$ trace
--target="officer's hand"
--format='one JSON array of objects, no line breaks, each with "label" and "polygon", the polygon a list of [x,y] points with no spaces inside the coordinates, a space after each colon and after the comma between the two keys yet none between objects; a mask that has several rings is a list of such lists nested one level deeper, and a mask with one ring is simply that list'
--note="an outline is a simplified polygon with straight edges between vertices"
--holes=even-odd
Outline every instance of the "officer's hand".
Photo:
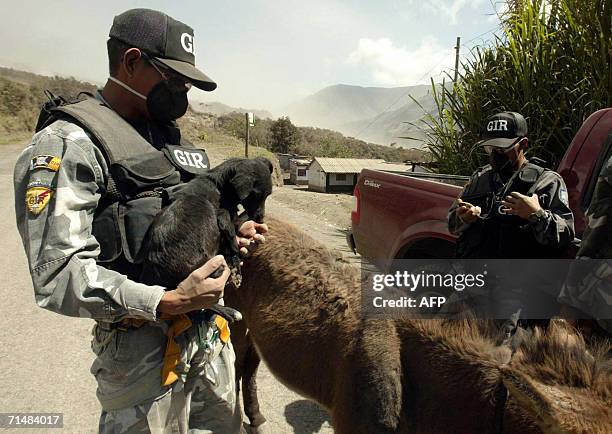
[{"label": "officer's hand", "polygon": [[532,214],[536,212],[541,208],[538,197],[536,194],[529,196],[524,195],[517,192],[511,192],[502,203],[505,212],[512,215],[516,215],[524,219],[526,219]]},{"label": "officer's hand", "polygon": [[457,215],[461,221],[465,223],[470,224],[476,221],[480,217],[481,213],[481,208],[477,206],[474,206],[468,203],[463,201],[462,199],[458,199],[459,206],[457,209]]},{"label": "officer's hand", "polygon": [[[226,282],[230,274],[230,270],[222,255],[218,255],[209,260],[202,266],[194,271],[183,281],[178,286],[175,290],[167,291],[162,298],[158,306],[157,310],[162,313],[177,314],[208,308],[215,304],[223,295]],[[221,276],[214,278],[209,276],[221,266],[225,266]]]},{"label": "officer's hand", "polygon": [[237,241],[240,248],[240,252],[243,257],[245,257],[259,245],[265,241],[264,234],[268,233],[268,228],[266,224],[257,223],[251,220],[250,220],[243,223],[239,230],[239,233],[237,237]]}]

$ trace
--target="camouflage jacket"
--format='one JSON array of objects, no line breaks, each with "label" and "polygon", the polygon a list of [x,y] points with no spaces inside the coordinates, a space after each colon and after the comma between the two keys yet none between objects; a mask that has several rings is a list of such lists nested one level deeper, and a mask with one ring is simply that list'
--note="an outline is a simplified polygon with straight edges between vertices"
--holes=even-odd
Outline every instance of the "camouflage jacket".
[{"label": "camouflage jacket", "polygon": [[14,170],[15,205],[17,225],[27,256],[37,304],[44,308],[64,315],[91,318],[102,321],[115,322],[127,317],[155,320],[157,306],[164,293],[164,288],[159,286],[148,286],[129,280],[124,275],[97,265],[96,259],[100,253],[99,243],[92,234],[92,221],[109,172],[102,154],[85,131],[75,124],[62,120],[58,120],[34,135],[31,143],[20,155]]},{"label": "camouflage jacket", "polygon": [[565,284],[560,294],[559,301],[576,308],[599,321],[600,325],[612,334],[612,183],[612,157],[603,168],[598,178],[594,193],[586,215],[587,225],[582,238],[576,261],[572,264]]},{"label": "camouflage jacket", "polygon": [[[526,220],[525,224],[529,225],[532,234],[537,243],[555,249],[568,247],[573,240],[575,235],[573,213],[569,207],[567,189],[562,177],[557,173],[551,170],[545,170],[536,181],[533,187],[534,193],[538,196],[541,206],[546,216],[533,223]],[[497,173],[493,172],[490,166],[486,166],[473,174],[461,193],[459,197],[493,192],[498,193],[504,187],[504,183]],[[448,218],[448,226],[450,234],[461,235],[468,231],[473,232],[478,230],[478,225],[482,223],[480,220],[470,225],[463,222],[456,216],[459,205],[457,199],[449,209]]]}]

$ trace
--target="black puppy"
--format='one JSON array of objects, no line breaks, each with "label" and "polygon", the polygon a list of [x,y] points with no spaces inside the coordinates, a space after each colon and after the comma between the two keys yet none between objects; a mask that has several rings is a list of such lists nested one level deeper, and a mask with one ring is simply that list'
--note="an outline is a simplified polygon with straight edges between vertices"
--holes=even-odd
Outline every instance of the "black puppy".
[{"label": "black puppy", "polygon": [[[238,204],[242,205],[247,216],[258,223],[263,223],[265,208],[265,201],[272,191],[271,175],[273,167],[270,161],[261,157],[253,159],[231,159],[212,169],[207,174],[198,176],[181,187],[174,196],[170,204],[157,215],[147,234],[141,281],[146,284],[158,284],[173,289],[192,272],[217,254],[223,254],[232,271],[232,281],[237,288],[241,284],[239,247],[236,241],[236,233],[243,216],[238,216]],[[221,274],[222,270],[218,270],[213,277]]]}]

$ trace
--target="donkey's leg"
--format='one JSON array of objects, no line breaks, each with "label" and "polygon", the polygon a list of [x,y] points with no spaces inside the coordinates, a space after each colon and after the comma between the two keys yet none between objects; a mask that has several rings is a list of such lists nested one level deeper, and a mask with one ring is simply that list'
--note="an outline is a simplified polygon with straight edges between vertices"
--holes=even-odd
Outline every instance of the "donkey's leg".
[{"label": "donkey's leg", "polygon": [[355,353],[345,370],[349,372],[350,382],[343,384],[336,399],[336,405],[332,413],[335,431],[340,434],[347,433],[382,434],[395,433],[399,431],[403,399],[401,352],[401,343],[392,321],[371,321],[365,320],[362,324]]}]

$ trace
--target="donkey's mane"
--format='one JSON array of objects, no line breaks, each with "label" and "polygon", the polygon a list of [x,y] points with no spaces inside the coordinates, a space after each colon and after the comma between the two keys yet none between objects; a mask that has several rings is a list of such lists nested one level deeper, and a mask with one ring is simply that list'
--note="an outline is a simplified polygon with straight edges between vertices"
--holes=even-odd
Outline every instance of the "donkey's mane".
[{"label": "donkey's mane", "polygon": [[586,388],[612,401],[612,361],[610,357],[611,346],[609,341],[598,342],[592,345],[587,345],[582,337],[563,321],[553,320],[546,332],[536,329],[533,337],[523,343],[516,353],[513,358],[514,365],[524,373],[545,383],[551,385]]}]

